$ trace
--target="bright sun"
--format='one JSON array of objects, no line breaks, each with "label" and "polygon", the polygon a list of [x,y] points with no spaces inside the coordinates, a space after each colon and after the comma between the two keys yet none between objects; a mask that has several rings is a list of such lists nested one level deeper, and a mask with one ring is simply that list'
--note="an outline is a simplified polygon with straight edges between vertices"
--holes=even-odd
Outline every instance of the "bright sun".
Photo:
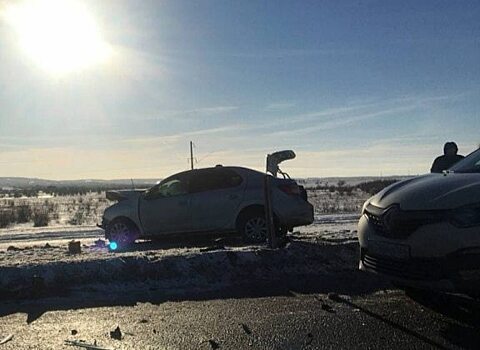
[{"label": "bright sun", "polygon": [[6,20],[14,27],[19,37],[20,45],[34,61],[47,71],[54,73],[66,73],[83,69],[106,61],[110,54],[110,48],[102,38],[94,19],[85,7],[79,2],[72,0],[23,0],[7,7],[5,13]]}]

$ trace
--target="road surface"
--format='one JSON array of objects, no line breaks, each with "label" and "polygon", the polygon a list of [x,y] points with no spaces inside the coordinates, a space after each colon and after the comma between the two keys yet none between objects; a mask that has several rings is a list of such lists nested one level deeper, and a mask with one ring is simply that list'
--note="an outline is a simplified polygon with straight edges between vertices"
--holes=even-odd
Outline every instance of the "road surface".
[{"label": "road surface", "polygon": [[[13,334],[14,338],[0,349],[65,349],[73,347],[64,344],[64,340],[81,340],[111,349],[378,349],[478,349],[480,338],[478,330],[478,316],[473,316],[459,306],[457,311],[452,301],[448,310],[435,311],[428,307],[413,301],[400,291],[378,291],[362,297],[328,295],[323,293],[276,295],[258,297],[218,298],[203,298],[196,300],[163,301],[152,292],[138,290],[127,296],[121,293],[109,293],[107,298],[102,292],[92,290],[79,292],[73,296],[42,300],[2,303],[0,310],[0,337]],[[111,339],[110,334],[118,325],[122,333],[122,340]]]}]

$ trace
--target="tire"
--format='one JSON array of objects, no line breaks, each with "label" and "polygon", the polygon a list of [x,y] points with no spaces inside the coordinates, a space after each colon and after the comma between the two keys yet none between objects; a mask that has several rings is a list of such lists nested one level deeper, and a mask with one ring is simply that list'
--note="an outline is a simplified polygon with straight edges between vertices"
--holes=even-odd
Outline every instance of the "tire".
[{"label": "tire", "polygon": [[139,235],[139,231],[135,224],[128,220],[123,218],[113,219],[108,225],[106,231],[106,235],[110,242],[116,242],[120,249],[125,248],[133,244]]},{"label": "tire", "polygon": [[[267,241],[267,234],[268,236],[265,214],[263,210],[264,209],[256,208],[255,209],[244,212],[239,218],[237,227],[237,231],[242,235],[243,239],[246,243],[263,243]],[[274,222],[276,234],[279,239],[284,241],[287,232],[286,228],[278,225],[278,221],[274,216]]]},{"label": "tire", "polygon": [[263,212],[259,211],[255,211],[245,215],[241,218],[239,226],[239,230],[245,242],[250,243],[264,243],[267,239],[267,225],[265,216]]}]

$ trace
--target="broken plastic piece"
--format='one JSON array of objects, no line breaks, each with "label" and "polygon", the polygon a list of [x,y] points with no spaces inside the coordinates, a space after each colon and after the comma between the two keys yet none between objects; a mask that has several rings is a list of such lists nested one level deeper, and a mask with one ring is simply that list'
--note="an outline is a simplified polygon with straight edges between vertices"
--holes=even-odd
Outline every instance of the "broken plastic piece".
[{"label": "broken plastic piece", "polygon": [[114,349],[100,347],[95,344],[89,344],[85,342],[79,341],[65,340],[65,344],[75,346],[84,348],[92,350],[112,350]]},{"label": "broken plastic piece", "polygon": [[11,334],[9,335],[0,341],[0,345],[2,345],[12,340],[13,338],[13,334]]}]

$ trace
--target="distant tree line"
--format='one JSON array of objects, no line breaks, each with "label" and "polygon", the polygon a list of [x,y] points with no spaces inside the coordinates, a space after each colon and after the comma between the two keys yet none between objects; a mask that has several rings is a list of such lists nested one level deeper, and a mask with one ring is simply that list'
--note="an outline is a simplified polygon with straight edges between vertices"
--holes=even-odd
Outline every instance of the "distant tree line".
[{"label": "distant tree line", "polygon": [[399,181],[395,179],[380,179],[378,180],[374,180],[353,185],[348,185],[343,181],[339,181],[337,185],[330,185],[319,183],[309,189],[314,190],[320,190],[332,192],[338,192],[342,195],[348,195],[355,191],[361,191],[373,195],[379,192],[394,183]]},{"label": "distant tree line", "polygon": [[100,185],[96,184],[94,185],[62,186],[52,186],[54,185],[44,186],[37,185],[26,188],[5,188],[0,190],[0,195],[5,196],[18,198],[23,196],[28,197],[37,197],[40,193],[55,196],[80,195],[84,195],[91,192],[101,193],[110,190],[127,189],[131,188],[131,184],[112,184]]}]

